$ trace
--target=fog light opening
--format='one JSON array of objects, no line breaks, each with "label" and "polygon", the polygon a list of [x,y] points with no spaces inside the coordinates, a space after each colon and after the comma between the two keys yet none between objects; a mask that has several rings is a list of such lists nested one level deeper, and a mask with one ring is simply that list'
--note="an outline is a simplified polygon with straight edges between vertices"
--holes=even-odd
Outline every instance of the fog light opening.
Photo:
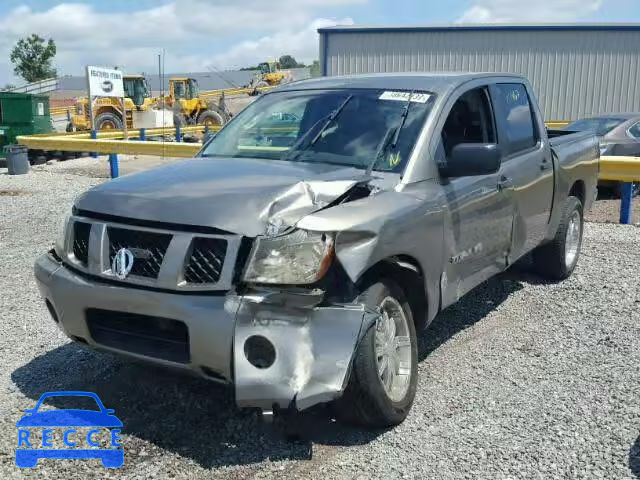
[{"label": "fog light opening", "polygon": [[276,354],[274,345],[269,340],[262,336],[255,335],[250,337],[245,341],[244,348],[244,354],[248,361],[255,367],[261,369],[269,368],[275,362]]},{"label": "fog light opening", "polygon": [[59,323],[59,319],[57,313],[55,309],[49,300],[45,300],[46,306],[53,320],[57,323]]}]

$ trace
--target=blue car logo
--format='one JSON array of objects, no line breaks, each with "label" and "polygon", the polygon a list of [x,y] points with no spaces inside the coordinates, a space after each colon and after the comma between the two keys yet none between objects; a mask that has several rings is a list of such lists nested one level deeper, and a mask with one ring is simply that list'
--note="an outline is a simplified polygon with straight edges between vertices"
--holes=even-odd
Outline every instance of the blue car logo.
[{"label": "blue car logo", "polygon": [[[120,468],[124,462],[124,454],[120,441],[120,428],[124,424],[113,414],[115,410],[105,409],[97,394],[90,392],[70,391],[44,393],[33,409],[25,409],[25,415],[17,422],[18,432],[18,446],[15,452],[15,464],[21,468],[34,468],[40,459],[76,459],[99,458],[105,468]],[[46,397],[89,397],[95,400],[100,410],[65,409],[38,411]],[[64,429],[62,438],[65,448],[55,449],[53,443],[53,431],[56,427]],[[89,447],[101,447],[100,440],[107,441],[111,448],[75,448],[83,445],[85,440]],[[91,428],[86,435],[80,435],[75,428],[87,428]],[[108,439],[103,438],[106,430],[110,434]],[[37,433],[41,433],[41,442],[38,442]]]}]

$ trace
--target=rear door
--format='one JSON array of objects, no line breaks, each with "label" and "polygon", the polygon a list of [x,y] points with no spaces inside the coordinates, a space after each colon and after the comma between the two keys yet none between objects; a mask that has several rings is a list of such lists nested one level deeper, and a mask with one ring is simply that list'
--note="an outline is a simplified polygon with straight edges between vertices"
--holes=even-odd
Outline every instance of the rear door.
[{"label": "rear door", "polygon": [[553,161],[541,117],[534,106],[535,102],[524,83],[496,83],[490,87],[492,102],[495,110],[498,133],[503,154],[502,166],[503,184],[512,191],[515,209],[514,214],[512,246],[509,261],[512,262],[539,244],[545,236],[552,206],[554,187]]}]

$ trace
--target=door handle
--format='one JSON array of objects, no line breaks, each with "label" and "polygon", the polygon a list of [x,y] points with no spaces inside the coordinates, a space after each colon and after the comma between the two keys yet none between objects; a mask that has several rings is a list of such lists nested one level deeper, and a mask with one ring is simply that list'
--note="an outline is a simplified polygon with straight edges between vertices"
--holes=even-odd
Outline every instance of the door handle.
[{"label": "door handle", "polygon": [[547,158],[543,158],[543,159],[540,165],[540,170],[544,171],[550,168],[550,164]]},{"label": "door handle", "polygon": [[512,187],[513,185],[512,179],[507,177],[503,175],[499,178],[498,185],[498,190],[501,191]]}]

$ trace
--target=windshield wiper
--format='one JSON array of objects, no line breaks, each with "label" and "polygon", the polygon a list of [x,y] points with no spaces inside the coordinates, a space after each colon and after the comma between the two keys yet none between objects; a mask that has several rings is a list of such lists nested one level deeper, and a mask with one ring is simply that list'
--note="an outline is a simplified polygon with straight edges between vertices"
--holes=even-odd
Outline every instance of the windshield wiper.
[{"label": "windshield wiper", "polygon": [[402,113],[399,125],[388,128],[379,147],[376,152],[372,160],[367,167],[365,174],[370,175],[376,165],[386,150],[387,146],[390,145],[392,149],[396,148],[401,129],[403,128],[408,115],[412,97],[415,91],[413,89],[410,93]]},{"label": "windshield wiper", "polygon": [[[353,98],[353,94],[351,94],[334,110],[329,114],[321,118],[310,127],[290,148],[286,155],[281,158],[283,160],[291,160],[298,157],[302,152],[311,146],[315,144],[328,127],[333,123],[344,108],[349,102]],[[309,138],[316,128],[321,122],[323,124],[311,141],[302,147],[300,146]]]}]

